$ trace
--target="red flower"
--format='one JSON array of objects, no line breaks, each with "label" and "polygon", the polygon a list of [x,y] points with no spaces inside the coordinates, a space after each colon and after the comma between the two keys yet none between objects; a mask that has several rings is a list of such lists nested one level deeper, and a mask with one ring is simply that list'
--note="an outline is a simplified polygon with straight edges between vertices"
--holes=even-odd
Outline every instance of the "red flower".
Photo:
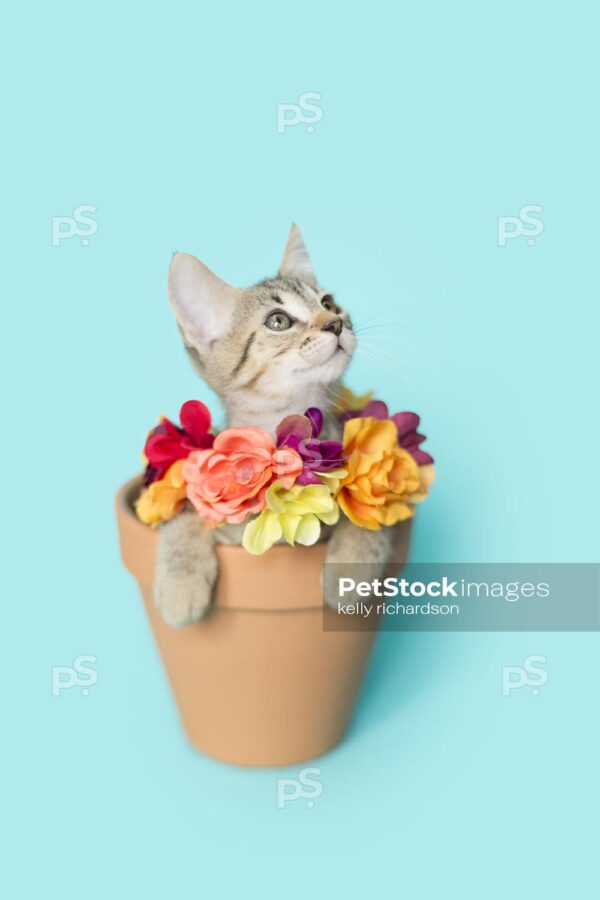
[{"label": "red flower", "polygon": [[182,405],[179,415],[181,428],[165,417],[150,433],[146,441],[144,452],[148,461],[144,482],[146,486],[162,478],[172,464],[178,460],[187,458],[193,450],[212,448],[214,435],[210,434],[211,418],[209,409],[201,401],[191,400]]}]

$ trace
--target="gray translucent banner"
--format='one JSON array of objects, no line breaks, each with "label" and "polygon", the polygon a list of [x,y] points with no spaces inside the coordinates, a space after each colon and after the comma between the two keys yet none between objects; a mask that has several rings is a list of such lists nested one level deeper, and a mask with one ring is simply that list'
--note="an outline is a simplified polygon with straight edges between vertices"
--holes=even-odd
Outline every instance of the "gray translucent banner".
[{"label": "gray translucent banner", "polygon": [[325,564],[324,579],[328,595],[337,597],[337,614],[324,609],[324,631],[351,630],[436,631],[600,631],[600,565],[589,563],[416,564],[389,566],[385,576],[378,574],[376,566],[366,564],[329,564]]}]

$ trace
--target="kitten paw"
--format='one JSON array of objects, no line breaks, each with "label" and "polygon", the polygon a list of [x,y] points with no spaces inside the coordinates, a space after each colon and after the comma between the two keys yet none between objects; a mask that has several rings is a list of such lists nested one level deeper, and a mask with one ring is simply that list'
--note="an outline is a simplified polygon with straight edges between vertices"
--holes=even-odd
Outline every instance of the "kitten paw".
[{"label": "kitten paw", "polygon": [[179,628],[197,622],[206,614],[211,602],[215,578],[207,577],[205,573],[196,573],[195,576],[171,576],[167,578],[157,579],[154,590],[154,598],[155,604],[165,622],[173,628]]}]

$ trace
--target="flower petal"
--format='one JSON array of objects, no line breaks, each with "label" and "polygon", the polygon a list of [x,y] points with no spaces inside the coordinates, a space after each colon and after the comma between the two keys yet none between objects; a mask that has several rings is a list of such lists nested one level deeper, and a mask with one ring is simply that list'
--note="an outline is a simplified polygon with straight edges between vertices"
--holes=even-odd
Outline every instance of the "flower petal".
[{"label": "flower petal", "polygon": [[304,517],[298,514],[284,513],[279,519],[282,529],[283,536],[287,543],[293,546],[295,541],[298,529]]},{"label": "flower petal", "polygon": [[322,483],[318,475],[313,472],[309,469],[305,468],[296,479],[296,484],[305,486],[311,484],[320,484]]},{"label": "flower petal", "polygon": [[305,411],[305,415],[308,419],[310,423],[312,432],[312,437],[317,438],[320,434],[323,428],[324,418],[322,411],[316,407],[311,407]]},{"label": "flower petal", "polygon": [[368,392],[367,394],[361,395],[354,394],[350,389],[344,386],[340,386],[336,401],[342,410],[361,410],[372,398],[374,393]]},{"label": "flower petal", "polygon": [[376,400],[372,400],[361,410],[357,413],[362,417],[373,417],[380,420],[386,419],[389,417],[388,406],[382,401]]},{"label": "flower petal", "polygon": [[338,522],[340,514],[340,509],[337,503],[333,502],[332,505],[331,510],[326,512],[320,512],[318,515],[319,519],[325,524],[330,526],[335,524]]},{"label": "flower petal", "polygon": [[185,458],[189,453],[182,445],[181,435],[177,432],[177,438],[163,433],[152,433],[148,438],[144,448],[144,452],[148,460],[151,465],[158,468],[166,463],[170,463],[178,459]]},{"label": "flower petal", "polygon": [[321,527],[317,516],[312,514],[307,514],[302,517],[297,529],[295,537],[296,542],[306,546],[310,546],[316,543],[319,539]]},{"label": "flower petal", "polygon": [[311,423],[307,417],[299,414],[294,414],[286,417],[280,422],[276,429],[276,436],[277,444],[280,445],[289,438],[292,437],[298,441],[312,437]]},{"label": "flower petal", "polygon": [[260,451],[265,450],[271,453],[276,449],[273,439],[268,432],[263,429],[256,427],[248,426],[246,427],[237,427],[225,429],[219,433],[215,439],[214,445],[214,449],[224,453],[230,453],[235,452],[241,448],[246,452],[252,450]]},{"label": "flower petal", "polygon": [[401,437],[418,428],[420,422],[420,418],[416,413],[407,411],[394,414],[391,418],[395,423],[400,437]]},{"label": "flower petal", "polygon": [[196,444],[200,444],[202,440],[210,429],[211,423],[211,415],[207,406],[200,401],[195,400],[191,400],[184,403],[181,408],[179,416],[181,425],[184,430],[193,440]]},{"label": "flower petal", "polygon": [[255,555],[261,555],[282,538],[282,528],[277,515],[269,510],[263,510],[258,517],[247,524],[244,530],[242,544],[247,551]]}]

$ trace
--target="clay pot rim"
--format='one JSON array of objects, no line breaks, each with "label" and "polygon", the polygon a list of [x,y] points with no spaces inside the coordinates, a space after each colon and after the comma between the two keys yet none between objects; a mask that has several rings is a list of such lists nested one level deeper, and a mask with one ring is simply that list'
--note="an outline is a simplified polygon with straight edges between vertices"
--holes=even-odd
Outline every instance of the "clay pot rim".
[{"label": "clay pot rim", "polygon": [[[142,522],[137,516],[134,509],[134,501],[137,497],[143,484],[143,475],[137,475],[125,482],[118,491],[115,500],[117,508],[129,521],[129,526],[133,535],[137,535],[142,540],[149,534],[156,534],[156,530]],[[234,553],[242,559],[255,558],[264,558],[268,555],[280,553],[290,554],[288,552],[300,553],[313,550],[313,546],[323,546],[328,542],[324,540],[315,545],[308,547],[297,545],[293,548],[285,544],[276,544],[260,557],[254,557],[250,554],[240,545],[221,544],[216,546],[219,552]]]},{"label": "clay pot rim", "polygon": [[[310,610],[323,611],[323,601],[319,586],[317,596],[314,584],[299,584],[297,579],[298,563],[317,559],[321,569],[324,562],[326,553],[326,542],[321,542],[309,547],[278,544],[261,556],[250,555],[241,545],[217,544],[216,549],[220,567],[229,583],[233,569],[244,573],[245,578],[254,583],[265,578],[265,566],[269,568],[268,578],[276,583],[276,590],[266,593],[259,602],[251,590],[248,595],[241,587],[239,579],[235,579],[237,590],[231,591],[231,582],[222,591],[218,583],[213,607],[223,611],[286,613]],[[139,493],[143,482],[143,476],[139,475],[124,483],[118,491],[115,500],[121,535],[121,553],[125,566],[141,584],[151,584],[157,535],[156,530],[140,521],[135,513],[133,504]]]},{"label": "clay pot rim", "polygon": [[141,521],[136,515],[134,507],[134,502],[137,498],[143,486],[143,475],[136,475],[122,484],[117,493],[115,499],[115,503],[117,510],[129,520],[129,527],[132,529],[131,534],[136,535],[143,539],[142,535],[153,534],[155,530]]}]

